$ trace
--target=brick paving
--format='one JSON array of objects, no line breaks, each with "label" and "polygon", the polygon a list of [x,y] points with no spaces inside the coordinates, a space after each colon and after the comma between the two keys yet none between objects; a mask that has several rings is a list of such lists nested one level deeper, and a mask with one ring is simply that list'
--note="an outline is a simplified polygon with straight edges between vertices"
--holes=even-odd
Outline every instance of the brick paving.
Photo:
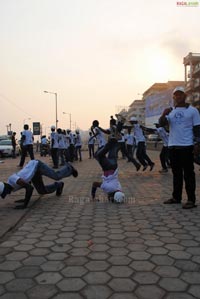
[{"label": "brick paving", "polygon": [[[126,197],[126,203],[122,205],[109,203],[99,189],[97,202],[90,202],[90,190],[92,181],[100,179],[101,171],[96,161],[87,159],[87,152],[84,152],[84,158],[82,162],[75,162],[74,166],[79,170],[79,176],[76,180],[72,177],[64,179],[65,183],[63,196],[57,198],[54,194],[41,197],[34,193],[28,209],[21,211],[13,209],[15,205],[14,200],[22,198],[23,190],[0,202],[0,299],[22,299],[26,298],[37,299],[51,298],[58,299],[77,299],[81,298],[94,299],[185,299],[200,298],[200,211],[199,198],[200,190],[199,167],[196,166],[197,186],[197,203],[198,207],[192,210],[183,210],[180,205],[162,205],[163,201],[171,196],[172,186],[172,173],[159,174],[160,165],[157,151],[149,151],[149,154],[156,163],[155,169],[151,172],[149,170],[137,172],[131,163],[119,158],[120,178]],[[1,178],[5,179],[16,170],[17,159],[6,159],[4,163],[0,164]],[[42,157],[46,163],[51,163],[49,157]]]}]

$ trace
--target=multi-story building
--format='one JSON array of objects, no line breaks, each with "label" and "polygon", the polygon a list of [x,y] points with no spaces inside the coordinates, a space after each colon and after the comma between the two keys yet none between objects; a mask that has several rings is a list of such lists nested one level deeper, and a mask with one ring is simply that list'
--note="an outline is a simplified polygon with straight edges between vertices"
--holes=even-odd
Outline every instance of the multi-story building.
[{"label": "multi-story building", "polygon": [[135,116],[139,122],[140,124],[144,124],[145,122],[145,114],[144,116],[145,108],[145,103],[143,99],[139,100],[134,100],[129,107],[127,114],[127,120],[131,118],[129,117]]},{"label": "multi-story building", "polygon": [[184,57],[183,61],[185,69],[185,90],[188,96],[187,101],[200,110],[200,53],[191,53],[191,52],[185,57]]},{"label": "multi-story building", "polygon": [[172,96],[174,88],[178,86],[184,86],[184,81],[169,81],[166,83],[156,83],[154,84],[143,93],[143,97],[145,104],[145,125],[148,127],[155,127],[153,123],[157,122],[164,109],[168,107],[173,106],[173,100]]}]

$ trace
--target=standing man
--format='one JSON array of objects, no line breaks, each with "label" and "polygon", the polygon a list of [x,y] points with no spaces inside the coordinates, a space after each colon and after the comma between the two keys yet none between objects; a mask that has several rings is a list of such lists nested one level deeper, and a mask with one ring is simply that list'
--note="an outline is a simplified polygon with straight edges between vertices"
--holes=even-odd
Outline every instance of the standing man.
[{"label": "standing man", "polygon": [[56,131],[56,128],[53,124],[51,127],[50,141],[51,147],[51,155],[53,164],[53,168],[56,169],[58,168],[58,157],[59,159],[58,154],[58,135]]},{"label": "standing man", "polygon": [[17,146],[15,135],[16,137],[16,132],[13,132],[11,139],[13,149],[12,150],[12,158],[16,158],[16,144]]},{"label": "standing man", "polygon": [[194,168],[194,159],[193,155],[197,150],[200,143],[200,116],[198,110],[186,103],[186,95],[183,87],[176,87],[173,92],[174,108],[166,108],[163,113],[159,120],[161,126],[169,124],[169,154],[173,176],[173,190],[172,197],[164,202],[164,204],[176,204],[181,203],[182,197],[183,179],[185,182],[185,187],[187,195],[187,201],[182,207],[185,209],[190,209],[196,207],[195,203],[196,199],[195,192],[196,184]]},{"label": "standing man", "polygon": [[20,163],[18,166],[21,167],[23,167],[27,153],[30,155],[31,160],[34,160],[33,146],[33,142],[34,138],[32,133],[29,129],[29,125],[27,124],[24,125],[24,130],[21,135],[22,151]]},{"label": "standing man", "polygon": [[88,145],[89,155],[89,159],[94,158],[94,150],[95,138],[92,134],[92,132],[89,132]]}]

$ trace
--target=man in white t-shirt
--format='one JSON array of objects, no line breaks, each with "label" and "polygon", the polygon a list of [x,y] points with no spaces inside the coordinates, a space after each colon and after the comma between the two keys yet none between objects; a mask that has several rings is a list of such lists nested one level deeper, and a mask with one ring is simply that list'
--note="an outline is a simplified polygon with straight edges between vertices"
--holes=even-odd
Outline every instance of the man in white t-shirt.
[{"label": "man in white t-shirt", "polygon": [[[16,201],[16,203],[20,203],[22,204],[15,207],[18,209],[22,209],[26,208],[29,202],[33,192],[34,186],[39,194],[47,194],[52,193],[56,191],[56,195],[59,196],[63,193],[64,182],[60,181],[62,178],[67,177],[71,175],[77,178],[78,174],[77,170],[70,164],[66,163],[62,168],[57,171],[51,168],[46,164],[41,161],[37,160],[30,160],[23,169],[16,173],[15,173],[9,177],[7,183],[3,182],[0,182],[0,196],[4,199],[6,195],[25,187],[25,199]],[[54,180],[59,181],[51,184],[45,185],[44,184],[42,176],[45,176]],[[32,187],[31,183],[34,185]]]},{"label": "man in white t-shirt", "polygon": [[23,167],[27,153],[30,155],[31,160],[34,160],[33,145],[33,141],[34,139],[33,134],[29,129],[29,125],[27,124],[24,125],[24,130],[21,135],[22,150],[20,162],[18,166],[19,167]]},{"label": "man in white t-shirt", "polygon": [[200,116],[198,110],[187,103],[186,102],[186,95],[183,87],[176,87],[173,93],[174,104],[174,108],[166,108],[163,113],[159,120],[161,126],[168,124],[169,126],[169,140],[168,144],[169,148],[169,155],[172,169],[173,177],[173,190],[172,197],[164,202],[166,204],[174,204],[181,203],[182,197],[183,180],[185,180],[185,187],[187,195],[187,202],[183,206],[184,209],[190,209],[196,207],[195,203],[196,199],[195,192],[196,184],[194,168],[194,153],[199,145],[200,141]]}]

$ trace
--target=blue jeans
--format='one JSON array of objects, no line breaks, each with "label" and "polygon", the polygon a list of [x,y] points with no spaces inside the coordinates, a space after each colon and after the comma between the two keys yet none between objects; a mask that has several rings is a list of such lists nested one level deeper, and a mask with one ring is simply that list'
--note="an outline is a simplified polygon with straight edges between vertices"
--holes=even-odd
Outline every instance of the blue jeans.
[{"label": "blue jeans", "polygon": [[37,169],[31,181],[39,194],[47,194],[52,193],[56,191],[59,184],[59,182],[55,182],[51,184],[45,185],[44,184],[42,176],[45,176],[52,179],[56,181],[58,181],[63,178],[66,177],[70,176],[72,173],[72,168],[70,164],[66,163],[63,167],[56,171],[48,166],[48,165],[40,161],[38,161]]}]

